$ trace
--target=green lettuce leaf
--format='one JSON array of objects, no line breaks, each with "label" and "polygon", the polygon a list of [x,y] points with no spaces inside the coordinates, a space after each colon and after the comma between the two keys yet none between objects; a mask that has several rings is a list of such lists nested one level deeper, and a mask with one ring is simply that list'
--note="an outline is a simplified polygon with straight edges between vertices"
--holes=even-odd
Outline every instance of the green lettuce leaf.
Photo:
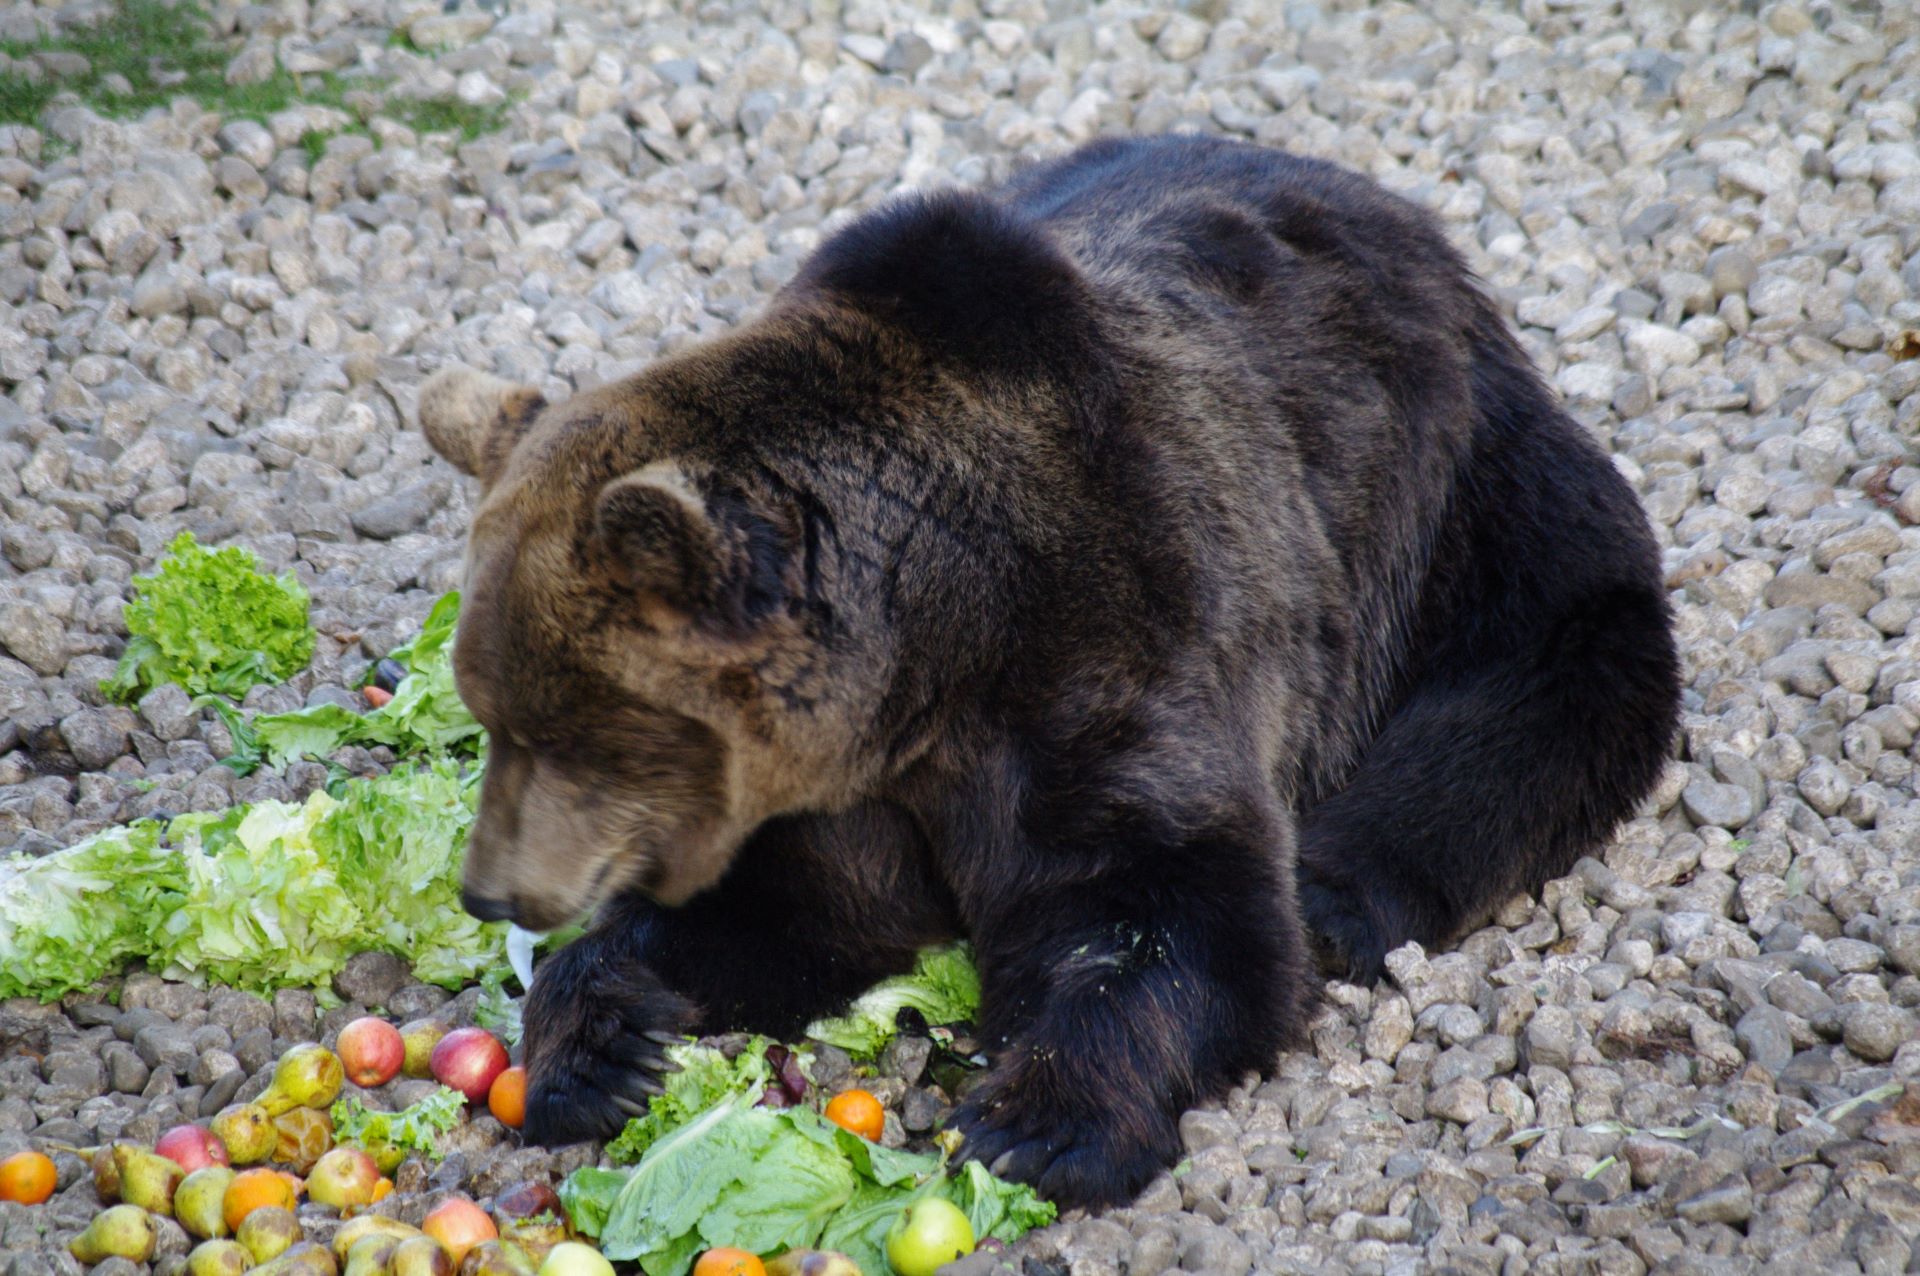
[{"label": "green lettuce leaf", "polygon": [[245,810],[238,821],[194,822],[181,827],[178,849],[187,877],[186,900],[157,926],[151,958],[170,978],[207,977],[237,987],[322,983],[356,951],[363,918],[335,868],[314,842],[314,830],[337,803],[318,791],[302,805],[265,801]]},{"label": "green lettuce leaf", "polygon": [[834,1147],[787,1134],[802,1113],[816,1121],[820,1119],[808,1109],[799,1109],[775,1115],[769,1138],[750,1164],[736,1175],[736,1190],[725,1192],[698,1222],[704,1248],[728,1244],[758,1254],[779,1253],[789,1248],[811,1245],[834,1215],[851,1200],[859,1180],[853,1167]]},{"label": "green lettuce leaf", "polygon": [[656,1141],[636,1166],[615,1200],[600,1239],[601,1252],[613,1260],[638,1260],[651,1276],[678,1276],[672,1256],[690,1241],[698,1248],[697,1224],[734,1182],[749,1170],[759,1149],[767,1143],[777,1122],[774,1112],[754,1108],[756,1092],[728,1099]]},{"label": "green lettuce leaf", "polygon": [[214,693],[238,699],[257,683],[281,681],[307,666],[316,637],[308,618],[308,594],[291,572],[274,577],[259,571],[256,556],[238,545],[211,551],[199,546],[190,532],[182,532],[171,544],[153,574],[133,578],[134,595],[123,611],[130,639],[113,675],[101,682],[102,693],[115,700],[131,701],[153,688],[171,681],[194,695]]},{"label": "green lettuce leaf", "polygon": [[194,698],[193,707],[211,707],[228,731],[233,751],[229,756],[219,759],[220,764],[231,770],[239,777],[249,776],[266,761],[265,754],[250,723],[245,720],[238,710],[222,697],[207,695]]},{"label": "green lettuce leaf", "polygon": [[651,1098],[647,1115],[630,1120],[624,1130],[605,1148],[608,1158],[618,1164],[638,1162],[657,1139],[723,1102],[751,1092],[757,1097],[773,1074],[765,1056],[770,1042],[757,1037],[731,1061],[717,1049],[690,1042],[667,1047],[663,1054],[678,1069],[667,1074],[662,1081],[664,1092]]},{"label": "green lettuce leaf", "polygon": [[187,884],[179,858],[162,845],[162,824],[150,820],[102,831],[69,848],[37,859],[23,856],[0,860],[0,999],[29,995],[47,1000],[86,987],[147,948],[151,919],[179,905]]},{"label": "green lettuce leaf", "polygon": [[314,835],[322,854],[337,869],[349,899],[361,910],[363,920],[356,949],[382,948],[411,962],[416,979],[456,989],[503,962],[506,922],[481,923],[460,905],[460,865],[478,801],[477,773],[463,774],[452,761],[440,760],[427,765],[341,785],[340,797]]},{"label": "green lettuce leaf", "polygon": [[577,1232],[596,1239],[602,1234],[620,1190],[631,1176],[631,1171],[589,1166],[574,1170],[562,1183],[558,1191],[567,1218]]},{"label": "green lettuce leaf", "polygon": [[419,1152],[436,1161],[440,1159],[436,1136],[456,1127],[464,1118],[466,1098],[459,1092],[442,1085],[437,1092],[397,1112],[378,1112],[369,1110],[356,1098],[351,1096],[338,1100],[330,1110],[336,1143],[351,1143],[366,1148],[383,1145]]},{"label": "green lettuce leaf", "polygon": [[477,779],[444,759],[428,766],[340,784],[337,796],[319,791],[300,804],[271,801],[111,829],[43,858],[0,863],[0,997],[27,995],[50,999],[84,986],[137,957],[174,978],[210,979],[256,992],[307,984],[329,998],[329,981],[355,952],[378,948],[408,960],[419,979],[455,988],[504,963],[506,925],[475,920],[459,904],[460,861],[477,802]]},{"label": "green lettuce leaf", "polygon": [[319,704],[286,713],[258,715],[251,721],[251,731],[265,757],[272,765],[283,766],[289,761],[311,756],[324,757],[343,745],[371,739],[365,728],[365,717],[337,704]]},{"label": "green lettuce leaf", "polygon": [[459,699],[454,683],[450,646],[457,627],[460,597],[456,590],[438,599],[417,638],[389,653],[408,670],[389,703],[362,715],[337,705],[317,705],[286,713],[257,716],[250,726],[268,760],[275,766],[307,756],[323,757],[348,744],[387,745],[402,755],[476,751],[484,745],[484,731]]},{"label": "green lettuce leaf", "polygon": [[1056,1215],[1055,1206],[1037,1197],[1030,1188],[998,1179],[977,1161],[968,1161],[943,1187],[943,1193],[968,1215],[976,1238],[992,1236],[1010,1243],[1029,1230],[1052,1223]]},{"label": "green lettuce leaf", "polygon": [[882,1148],[833,1125],[809,1107],[773,1109],[756,1106],[771,1076],[764,1059],[769,1043],[758,1038],[735,1060],[693,1045],[668,1048],[683,1071],[668,1079],[669,1093],[655,1098],[649,1114],[632,1122],[623,1138],[639,1162],[629,1170],[585,1167],[563,1182],[560,1195],[574,1225],[614,1260],[636,1261],[649,1276],[682,1276],[700,1250],[730,1244],[768,1257],[795,1246],[843,1250],[866,1272],[885,1273],[884,1236],[904,1205],[927,1195],[941,1195],[969,1214],[977,1236],[1010,1240],[1053,1219],[1054,1209],[1025,1186],[1003,1182],[975,1163],[950,1174],[939,1156]]},{"label": "green lettuce leaf", "polygon": [[896,1014],[908,1005],[918,1010],[931,1026],[971,1021],[978,1011],[981,984],[967,945],[958,943],[921,952],[911,973],[883,980],[851,1004],[845,1015],[813,1022],[806,1028],[807,1037],[840,1047],[858,1059],[877,1055],[896,1034]]}]

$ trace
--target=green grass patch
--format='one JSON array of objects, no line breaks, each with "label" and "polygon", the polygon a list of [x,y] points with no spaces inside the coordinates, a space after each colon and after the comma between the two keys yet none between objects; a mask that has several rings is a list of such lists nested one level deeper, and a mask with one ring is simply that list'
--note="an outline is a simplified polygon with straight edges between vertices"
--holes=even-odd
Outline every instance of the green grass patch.
[{"label": "green grass patch", "polygon": [[416,133],[457,131],[464,142],[501,128],[506,120],[510,101],[487,106],[476,106],[454,99],[408,99],[394,98],[387,101],[382,113],[404,124]]},{"label": "green grass patch", "polygon": [[[0,51],[17,60],[41,53],[71,53],[87,60],[86,70],[43,74],[36,80],[16,71],[0,72],[0,123],[35,125],[58,94],[71,92],[102,116],[133,118],[184,95],[226,118],[261,120],[295,105],[322,105],[355,114],[347,99],[350,93],[382,90],[386,83],[368,76],[345,77],[332,73],[295,75],[280,68],[260,83],[228,84],[224,73],[239,44],[215,34],[203,9],[187,0],[172,5],[159,0],[120,0],[102,22],[34,42],[0,41]],[[381,112],[418,132],[457,131],[464,141],[499,128],[506,121],[507,105],[479,107],[453,100],[392,99]],[[300,141],[310,157],[318,159],[330,134],[311,130]],[[396,30],[387,40],[389,47],[415,48],[404,30]],[[355,123],[346,131],[366,133],[365,125]]]}]

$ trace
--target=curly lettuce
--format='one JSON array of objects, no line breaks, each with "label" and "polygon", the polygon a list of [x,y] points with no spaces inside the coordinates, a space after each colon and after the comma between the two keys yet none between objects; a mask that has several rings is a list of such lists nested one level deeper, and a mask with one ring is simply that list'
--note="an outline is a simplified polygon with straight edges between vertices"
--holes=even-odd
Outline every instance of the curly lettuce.
[{"label": "curly lettuce", "polygon": [[323,757],[348,744],[387,745],[401,755],[459,752],[471,754],[484,746],[484,731],[460,699],[454,684],[451,646],[459,615],[460,597],[457,591],[444,595],[433,607],[418,637],[390,653],[407,671],[389,702],[364,714],[336,705],[323,704],[285,713],[257,716],[250,725],[249,743],[255,742],[268,761],[277,766],[307,756]]},{"label": "curly lettuce", "polygon": [[309,595],[290,571],[274,577],[259,570],[257,557],[238,545],[211,551],[199,545],[191,532],[182,532],[171,544],[153,574],[133,577],[134,595],[123,611],[130,639],[113,675],[100,684],[103,695],[128,703],[155,687],[174,682],[193,695],[214,693],[238,699],[255,684],[281,681],[304,668],[312,657],[316,635],[308,617]]},{"label": "curly lettuce", "polygon": [[665,1048],[665,1056],[675,1069],[662,1077],[663,1093],[650,1098],[648,1114],[631,1119],[621,1133],[606,1148],[607,1157],[616,1163],[636,1163],[663,1134],[678,1128],[698,1114],[726,1101],[750,1093],[758,1097],[774,1073],[767,1058],[768,1040],[756,1037],[747,1048],[731,1059],[717,1049],[690,1042]]},{"label": "curly lettuce", "polygon": [[187,879],[180,858],[162,843],[163,825],[149,820],[101,831],[68,849],[36,859],[23,856],[0,861],[0,1000],[24,995],[50,1000],[93,983],[149,949],[151,920],[179,908],[185,897]]},{"label": "curly lettuce", "polygon": [[852,1003],[844,1015],[816,1021],[806,1028],[807,1037],[842,1048],[855,1058],[870,1058],[878,1054],[895,1035],[898,1011],[911,1006],[932,1026],[973,1021],[981,998],[980,980],[966,944],[958,943],[921,952],[911,973],[883,980]]},{"label": "curly lettuce", "polygon": [[336,1143],[352,1143],[367,1150],[392,1149],[402,1153],[415,1151],[434,1161],[441,1159],[436,1136],[454,1129],[464,1118],[467,1101],[463,1094],[443,1085],[433,1094],[397,1112],[373,1112],[351,1094],[333,1103],[330,1113]]},{"label": "curly lettuce", "polygon": [[321,790],[300,804],[272,801],[111,829],[45,858],[0,864],[0,996],[58,997],[139,958],[171,978],[209,979],[255,992],[308,984],[330,998],[329,982],[352,955],[375,948],[408,960],[421,980],[455,988],[504,963],[506,925],[476,921],[459,905],[459,868],[477,800],[477,781],[443,760],[431,766],[342,783],[337,797]]}]

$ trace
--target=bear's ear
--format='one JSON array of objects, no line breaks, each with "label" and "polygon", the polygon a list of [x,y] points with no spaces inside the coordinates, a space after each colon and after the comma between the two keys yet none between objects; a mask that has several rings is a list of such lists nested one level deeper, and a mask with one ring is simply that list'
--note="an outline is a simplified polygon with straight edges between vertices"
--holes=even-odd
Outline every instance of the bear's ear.
[{"label": "bear's ear", "polygon": [[966,190],[902,196],[861,217],[830,237],[803,267],[792,287],[824,292],[904,330],[936,352],[981,373],[1019,376],[1042,370],[1072,376],[1096,339],[1097,323],[1090,292],[1081,273],[1041,227],[990,198]]},{"label": "bear's ear", "polygon": [[783,597],[788,540],[775,523],[738,497],[706,495],[678,465],[661,461],[606,483],[595,500],[594,535],[600,559],[610,577],[645,599],[664,606],[677,617],[738,634],[772,611]]},{"label": "bear's ear", "polygon": [[513,448],[547,403],[537,391],[461,365],[453,365],[436,372],[420,388],[417,410],[418,421],[432,448],[463,472],[479,479],[484,487],[493,485]]}]

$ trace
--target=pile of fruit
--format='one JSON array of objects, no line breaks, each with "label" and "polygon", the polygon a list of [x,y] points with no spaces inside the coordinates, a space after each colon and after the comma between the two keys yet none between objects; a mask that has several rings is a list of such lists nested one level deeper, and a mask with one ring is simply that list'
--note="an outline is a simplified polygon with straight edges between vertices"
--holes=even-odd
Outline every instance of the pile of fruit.
[{"label": "pile of fruit", "polygon": [[[524,1116],[525,1070],[510,1066],[506,1046],[482,1028],[447,1031],[425,1020],[403,1032],[380,1018],[364,1017],[341,1029],[335,1052],[313,1042],[293,1046],[278,1060],[270,1086],[252,1102],[229,1105],[206,1125],[184,1124],[165,1132],[151,1149],[125,1142],[88,1150],[102,1210],[69,1248],[88,1265],[116,1257],[139,1263],[152,1259],[158,1238],[155,1217],[172,1218],[198,1244],[187,1257],[189,1276],[388,1276],[611,1276],[611,1265],[589,1246],[571,1239],[556,1192],[546,1184],[525,1184],[496,1198],[492,1217],[469,1199],[447,1199],[416,1227],[366,1211],[394,1190],[387,1173],[438,1130],[457,1122],[462,1105],[483,1103],[502,1124],[518,1128]],[[345,1080],[364,1087],[381,1086],[403,1073],[440,1081],[442,1093],[400,1114],[368,1113],[355,1099],[338,1100]],[[29,1150],[0,1162],[0,1198],[36,1205],[51,1197],[58,1174],[45,1153]],[[344,1221],[325,1244],[307,1237],[295,1209],[302,1197]]]},{"label": "pile of fruit", "polygon": [[[401,1028],[369,1015],[342,1028],[333,1051],[317,1043],[295,1044],[277,1061],[269,1087],[254,1100],[225,1107],[206,1124],[183,1124],[166,1131],[150,1149],[127,1141],[92,1149],[58,1148],[88,1156],[102,1209],[69,1247],[89,1266],[116,1257],[140,1264],[153,1260],[164,1230],[155,1220],[169,1217],[196,1243],[185,1259],[187,1276],[614,1276],[613,1264],[576,1232],[559,1192],[545,1182],[525,1182],[492,1197],[491,1212],[461,1195],[444,1199],[415,1226],[374,1210],[395,1188],[389,1175],[413,1152],[434,1156],[433,1136],[457,1125],[467,1107],[489,1111],[504,1126],[518,1129],[524,1118],[526,1077],[501,1041],[482,1027],[447,1029],[424,1019]],[[936,1196],[901,1210],[886,1238],[885,1257],[896,1276],[930,1276],[939,1265],[973,1251],[976,1239],[966,1213]],[[861,1276],[861,1268],[843,1252],[793,1248],[766,1262],[744,1249],[716,1247],[699,1254],[692,1276]],[[0,1161],[0,1199],[35,1205],[48,1201],[57,1186],[57,1166],[44,1152],[28,1150]],[[866,1090],[842,1091],[824,1106],[823,1118],[860,1139],[877,1143],[884,1125],[883,1105]],[[371,1112],[343,1086],[381,1087],[401,1075],[440,1082],[439,1092],[398,1113]]]}]

